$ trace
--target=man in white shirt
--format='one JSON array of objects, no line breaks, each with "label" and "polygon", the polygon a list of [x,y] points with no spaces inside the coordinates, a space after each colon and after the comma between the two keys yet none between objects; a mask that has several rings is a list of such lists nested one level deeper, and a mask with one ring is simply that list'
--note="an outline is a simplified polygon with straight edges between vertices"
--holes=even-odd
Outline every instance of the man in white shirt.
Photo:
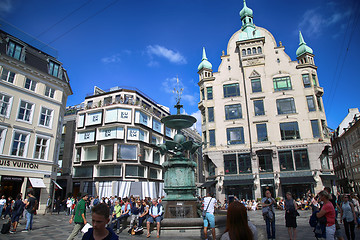
[{"label": "man in white shirt", "polygon": [[203,201],[204,207],[204,212],[206,212],[206,214],[203,218],[204,222],[204,235],[206,240],[208,239],[207,237],[207,233],[208,227],[212,229],[212,233],[213,239],[216,239],[215,229],[215,225],[214,208],[217,201],[215,198],[213,198],[211,193],[207,193],[207,197],[205,197]]},{"label": "man in white shirt", "polygon": [[160,223],[162,219],[161,219],[163,212],[163,206],[157,202],[157,199],[153,199],[152,201],[152,205],[149,209],[149,216],[147,220],[147,229],[148,235],[147,233],[147,238],[150,237],[150,223],[152,223],[156,222],[157,226],[157,238],[159,238],[160,228]]},{"label": "man in white shirt", "polygon": [[0,200],[0,217],[1,219],[3,209],[6,204],[6,199],[4,195],[3,195],[1,199]]}]

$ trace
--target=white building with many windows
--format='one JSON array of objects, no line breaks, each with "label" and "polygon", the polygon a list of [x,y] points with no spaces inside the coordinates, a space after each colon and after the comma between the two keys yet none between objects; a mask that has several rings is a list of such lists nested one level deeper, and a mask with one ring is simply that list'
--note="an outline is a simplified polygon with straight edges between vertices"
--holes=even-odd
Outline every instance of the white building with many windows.
[{"label": "white building with many windows", "polygon": [[[61,63],[56,58],[56,52],[48,47],[43,47],[39,41],[26,36],[22,40],[0,29],[0,174],[1,180],[0,195],[11,196],[15,198],[18,193],[26,194],[26,189],[33,188],[40,205],[39,212],[44,212],[47,197],[52,194],[52,180],[56,179],[57,158],[61,135],[61,127],[65,109],[67,97],[72,94],[67,74]],[[2,24],[6,31],[12,31],[9,26]],[[31,42],[31,45],[26,42]]]},{"label": "white building with many windows", "polygon": [[309,191],[314,193],[322,189],[324,185],[330,186],[334,184],[333,166],[329,158],[330,142],[322,100],[323,90],[319,85],[313,51],[306,44],[301,34],[299,47],[296,53],[298,61],[293,61],[285,52],[282,43],[277,44],[272,34],[265,29],[255,25],[253,21],[253,11],[245,5],[240,12],[242,27],[230,37],[226,51],[221,56],[222,60],[217,72],[213,72],[212,65],[208,60],[203,48],[203,58],[198,68],[200,93],[201,98],[198,106],[202,114],[202,134],[205,144],[203,151],[206,167],[207,182],[203,185],[215,193],[222,200],[229,195],[234,195],[240,198],[255,199],[261,197],[268,188],[277,197],[282,197],[289,191],[300,197]]},{"label": "white building with many windows", "polygon": [[73,157],[73,194],[83,191],[102,197],[118,196],[123,197],[134,195],[142,197],[160,197],[164,194],[163,189],[163,169],[161,165],[165,160],[166,155],[161,155],[155,145],[161,144],[167,139],[172,139],[174,131],[160,122],[162,117],[170,115],[169,109],[157,103],[137,89],[115,87],[109,90],[105,91],[95,87],[94,94],[85,98],[83,109],[77,112],[77,121],[75,139],[75,147]]}]

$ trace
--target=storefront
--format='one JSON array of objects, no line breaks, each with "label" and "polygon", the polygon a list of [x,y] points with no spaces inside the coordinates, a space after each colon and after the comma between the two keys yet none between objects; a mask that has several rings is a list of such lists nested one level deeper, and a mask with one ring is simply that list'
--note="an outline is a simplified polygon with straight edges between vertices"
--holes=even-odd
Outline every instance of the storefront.
[{"label": "storefront", "polygon": [[8,197],[9,196],[10,196],[14,199],[15,199],[17,194],[21,192],[22,184],[23,186],[24,178],[22,177],[12,176],[8,176],[5,175],[1,176],[0,191],[0,196],[4,195]]},{"label": "storefront", "polygon": [[280,177],[280,181],[282,189],[282,197],[286,198],[286,193],[288,192],[292,193],[295,198],[301,198],[305,197],[306,193],[310,190],[310,192],[314,193],[314,186],[316,183],[315,179],[311,176],[304,176],[300,177]]},{"label": "storefront", "polygon": [[254,183],[253,185],[254,180],[252,179],[243,179],[239,180],[224,180],[223,184],[225,189],[225,195],[227,199],[229,195],[233,195],[235,196],[239,199],[252,200],[254,199]]},{"label": "storefront", "polygon": [[274,198],[277,197],[276,194],[274,186],[274,179],[260,179],[261,193],[262,195],[260,196],[265,197],[265,194],[267,190],[269,190]]}]

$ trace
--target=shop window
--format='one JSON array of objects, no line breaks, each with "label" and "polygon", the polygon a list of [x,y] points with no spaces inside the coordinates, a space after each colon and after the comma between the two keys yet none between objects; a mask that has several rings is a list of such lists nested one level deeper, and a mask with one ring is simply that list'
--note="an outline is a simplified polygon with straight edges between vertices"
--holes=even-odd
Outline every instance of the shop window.
[{"label": "shop window", "polygon": [[291,81],[289,76],[285,76],[287,77],[282,77],[274,78],[273,80],[274,90],[277,91],[291,90],[292,88]]},{"label": "shop window", "polygon": [[296,170],[306,170],[310,169],[309,162],[308,153],[306,149],[301,149],[303,150],[294,150],[294,156],[295,160]]},{"label": "shop window", "polygon": [[263,151],[265,152],[257,153],[257,154],[259,162],[259,172],[271,172],[273,171],[272,156],[272,152],[270,151]]},{"label": "shop window", "polygon": [[239,84],[237,83],[233,83],[235,84],[231,84],[223,85],[224,97],[224,98],[240,96]]},{"label": "shop window", "polygon": [[238,158],[239,174],[246,173],[250,173],[252,172],[251,159],[250,153],[246,154],[238,154]]},{"label": "shop window", "polygon": [[223,156],[224,160],[224,166],[225,174],[237,174],[236,156],[236,154],[228,154]]},{"label": "shop window", "polygon": [[237,119],[241,119],[242,117],[242,113],[241,104],[234,104],[232,105],[225,105],[225,119],[228,120]]},{"label": "shop window", "polygon": [[138,146],[134,145],[118,144],[117,155],[117,159],[120,160],[137,160],[137,147]]},{"label": "shop window", "polygon": [[294,103],[294,98],[285,98],[283,99],[277,99],[276,101],[278,114],[280,115],[283,114],[287,114],[296,113],[295,102]]},{"label": "shop window", "polygon": [[279,151],[278,153],[280,166],[280,170],[283,171],[290,171],[294,170],[293,159],[292,155],[292,151]]},{"label": "shop window", "polygon": [[300,139],[300,135],[299,131],[298,124],[297,122],[288,122],[286,123],[280,123],[280,127],[281,139],[283,140],[287,140]]},{"label": "shop window", "polygon": [[260,78],[256,78],[258,79],[251,79],[252,92],[254,93],[257,92],[262,92],[261,82]]}]

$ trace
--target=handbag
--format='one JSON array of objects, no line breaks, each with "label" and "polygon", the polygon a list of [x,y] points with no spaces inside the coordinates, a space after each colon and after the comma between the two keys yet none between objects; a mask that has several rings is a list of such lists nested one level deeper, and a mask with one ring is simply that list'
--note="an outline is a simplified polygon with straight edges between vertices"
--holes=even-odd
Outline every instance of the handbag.
[{"label": "handbag", "polygon": [[206,213],[211,202],[212,198],[211,196],[211,198],[206,209],[202,212],[202,217],[205,218],[206,217]]}]

